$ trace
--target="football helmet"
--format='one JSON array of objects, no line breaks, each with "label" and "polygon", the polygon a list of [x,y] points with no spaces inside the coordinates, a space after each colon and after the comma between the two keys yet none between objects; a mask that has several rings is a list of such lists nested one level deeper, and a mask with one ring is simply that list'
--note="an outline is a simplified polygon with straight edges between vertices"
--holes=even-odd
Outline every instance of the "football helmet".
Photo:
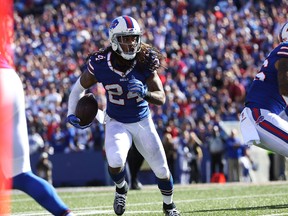
[{"label": "football helmet", "polygon": [[115,18],[111,23],[111,24],[109,28],[109,40],[113,50],[118,54],[122,56],[124,59],[128,60],[132,60],[140,50],[141,48],[141,40],[142,32],[139,25],[135,19],[129,16],[122,16]]},{"label": "football helmet", "polygon": [[286,22],[282,27],[280,31],[278,36],[279,42],[283,42],[288,41],[288,22]]}]

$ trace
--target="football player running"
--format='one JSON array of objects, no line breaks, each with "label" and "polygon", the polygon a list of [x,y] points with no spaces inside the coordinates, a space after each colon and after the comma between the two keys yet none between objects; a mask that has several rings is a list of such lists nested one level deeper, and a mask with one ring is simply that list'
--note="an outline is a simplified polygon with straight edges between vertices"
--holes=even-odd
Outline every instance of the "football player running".
[{"label": "football player running", "polygon": [[106,91],[107,106],[105,120],[106,125],[105,140],[105,149],[109,167],[108,168],[111,178],[115,182],[116,188],[114,203],[114,210],[116,215],[122,215],[126,208],[126,197],[128,190],[128,186],[125,180],[125,164],[127,159],[127,155],[133,140],[136,147],[148,163],[156,176],[158,180],[158,185],[163,197],[163,210],[166,215],[176,216],[180,215],[173,201],[173,180],[169,170],[163,146],[153,123],[148,103],[152,103],[156,105],[163,105],[166,98],[161,81],[157,73],[157,69],[161,67],[160,62],[164,58],[158,50],[147,44],[141,42],[142,33],[136,20],[129,16],[120,16],[113,20],[109,28],[109,36],[110,46],[100,50],[90,55],[87,61],[87,68],[74,85],[69,97],[68,110],[68,121],[76,127],[81,128],[86,126],[79,126],[79,120],[74,114],[76,105],[83,92],[98,82],[102,83]]},{"label": "football player running", "polygon": [[[74,215],[60,198],[57,193],[54,187],[45,180],[35,175],[31,170],[29,144],[28,134],[25,109],[25,95],[21,79],[11,65],[13,60],[12,57],[11,41],[13,41],[13,1],[3,1],[1,6],[0,15],[0,132],[0,200],[0,215],[8,215],[10,211],[10,207],[2,198],[2,194],[8,193],[2,193],[1,189],[10,189],[12,188],[20,190],[30,196],[44,208],[52,214],[56,216],[70,216]],[[9,199],[9,194],[7,198]]]},{"label": "football player running", "polygon": [[260,147],[277,153],[287,157],[288,155],[288,110],[287,106],[288,100],[288,22],[282,28],[279,34],[279,40],[280,44],[274,49],[273,49],[265,60],[260,70],[256,75],[246,97],[245,107],[240,116],[240,124],[243,137],[246,143],[254,144]]},{"label": "football player running", "polygon": [[[22,191],[29,195],[43,207],[52,214],[58,216],[70,216],[74,215],[56,193],[54,187],[45,180],[37,176],[31,171],[30,160],[29,146],[27,126],[25,112],[25,102],[23,86],[19,77],[13,68],[9,65],[0,51],[0,111],[1,115],[0,128],[5,130],[0,133],[1,145],[7,146],[5,152],[1,151],[5,148],[1,148],[0,157],[0,171],[8,182],[8,179],[12,179],[12,187]],[[8,152],[10,142],[12,150],[11,155]],[[7,133],[11,135],[11,137],[6,137]]]}]

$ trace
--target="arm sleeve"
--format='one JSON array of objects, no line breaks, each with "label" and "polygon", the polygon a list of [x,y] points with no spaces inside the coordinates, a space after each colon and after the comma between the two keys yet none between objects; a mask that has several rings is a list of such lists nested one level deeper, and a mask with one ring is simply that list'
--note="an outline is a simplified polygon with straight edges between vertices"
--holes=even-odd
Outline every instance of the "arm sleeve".
[{"label": "arm sleeve", "polygon": [[69,96],[68,103],[68,111],[67,116],[68,116],[75,113],[75,111],[77,104],[79,100],[85,93],[85,88],[81,85],[80,80],[80,78],[78,78],[78,79],[74,85],[71,92]]}]

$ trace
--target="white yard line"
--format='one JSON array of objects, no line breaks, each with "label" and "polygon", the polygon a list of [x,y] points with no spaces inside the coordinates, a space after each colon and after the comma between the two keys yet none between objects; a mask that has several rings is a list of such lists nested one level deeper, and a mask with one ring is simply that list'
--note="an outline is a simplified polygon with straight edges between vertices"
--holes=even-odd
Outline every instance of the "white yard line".
[{"label": "white yard line", "polygon": [[[185,200],[176,200],[175,203],[187,203],[203,201],[207,202],[209,200],[213,201],[214,200],[236,199],[240,199],[255,198],[271,196],[287,196],[287,193],[279,193],[275,194],[269,194],[257,195],[235,196],[223,197],[213,198],[209,198]],[[78,215],[92,215],[99,214],[103,215],[108,214],[114,214],[114,210],[102,210],[105,209],[110,209],[113,207],[109,205],[110,206],[97,206],[81,208],[74,208],[73,211]],[[51,215],[46,213],[40,212],[34,212],[32,213],[22,213],[12,214],[12,216],[44,216]],[[126,209],[125,214],[129,214],[134,215],[139,213],[143,214],[160,213],[163,211],[131,211],[127,210]],[[154,205],[156,204],[161,206],[162,202],[145,202],[147,203],[143,203],[129,204],[126,206],[132,206]],[[282,213],[280,214],[276,214],[260,215],[263,216],[275,216],[288,215],[288,213]]]},{"label": "white yard line", "polygon": [[[186,200],[175,200],[175,203],[187,203],[207,201],[220,200],[242,199],[253,198],[280,196],[287,196],[287,193],[267,194],[260,195],[254,195],[232,196],[225,197],[207,198],[202,198]],[[110,206],[95,206],[79,208],[73,209],[77,215],[81,216],[88,215],[103,215],[114,214],[113,207],[109,205]],[[92,191],[99,192],[98,196],[107,196],[107,195],[111,196],[111,191],[114,191],[114,187],[105,187],[97,188],[99,187],[88,188],[84,188],[78,187],[80,188],[73,188],[73,191]],[[46,212],[42,212],[20,213],[11,214],[11,216],[47,216],[51,215]],[[209,187],[206,183],[202,185],[195,185],[196,190],[203,187],[204,190],[210,189],[214,186],[219,187],[222,189],[228,188],[232,185],[215,185],[209,184]],[[142,214],[147,214],[160,213],[163,211],[133,211],[125,210],[125,214],[129,215]],[[126,206],[132,206],[154,205],[156,204],[161,206],[162,202],[157,202],[141,203],[129,204]],[[280,213],[278,214],[272,214],[258,215],[261,216],[281,216],[288,215],[288,213]],[[62,192],[72,191],[72,188],[62,188],[58,190]],[[184,190],[188,188],[187,186],[177,185],[178,190]],[[29,200],[31,198],[24,198],[12,202],[21,202]],[[75,195],[75,196],[75,198],[86,197],[88,196],[83,196]],[[147,186],[147,188],[155,188],[158,186]],[[74,195],[69,195],[69,198],[74,197]],[[287,187],[287,182],[283,186]],[[251,184],[247,184],[247,186],[252,186]],[[19,193],[18,191],[14,191],[15,193]],[[274,184],[279,186],[279,183]],[[192,189],[194,188],[190,186],[189,188]],[[270,185],[273,186],[273,184]],[[152,191],[146,191],[151,192]]]},{"label": "white yard line", "polygon": [[288,213],[280,213],[278,214],[272,214],[258,215],[261,216],[279,216],[288,215]]},{"label": "white yard line", "polygon": [[[76,209],[74,212],[76,214],[80,216],[89,215],[99,215],[114,214],[114,211],[112,210],[85,210],[80,211]],[[35,212],[31,213],[21,213],[13,214],[10,216],[51,216],[51,214],[49,214],[41,212]],[[162,211],[132,211],[126,210],[125,213],[125,215],[145,214],[158,213],[162,213]]]}]

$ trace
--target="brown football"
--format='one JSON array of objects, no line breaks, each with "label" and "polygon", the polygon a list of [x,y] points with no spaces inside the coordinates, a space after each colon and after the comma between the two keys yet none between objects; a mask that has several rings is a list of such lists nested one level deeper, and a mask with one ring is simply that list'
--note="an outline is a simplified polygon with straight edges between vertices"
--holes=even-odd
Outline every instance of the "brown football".
[{"label": "brown football", "polygon": [[98,110],[98,103],[95,97],[92,93],[87,93],[81,98],[79,100],[77,104],[75,114],[80,120],[79,126],[80,125],[82,126],[90,124],[93,121],[97,114]]}]

